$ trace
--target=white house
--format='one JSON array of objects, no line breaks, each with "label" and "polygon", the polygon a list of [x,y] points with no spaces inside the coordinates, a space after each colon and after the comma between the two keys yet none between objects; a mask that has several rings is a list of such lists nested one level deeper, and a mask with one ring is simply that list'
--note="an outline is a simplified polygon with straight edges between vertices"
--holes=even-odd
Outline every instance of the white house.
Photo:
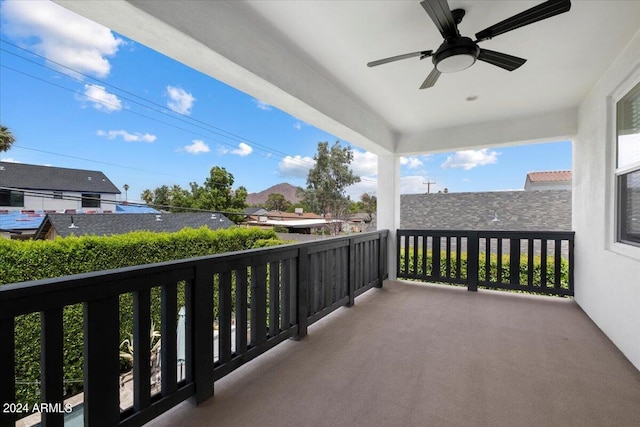
[{"label": "white house", "polygon": [[121,193],[116,186],[108,179],[104,173],[99,171],[42,166],[8,162],[0,162],[0,210],[13,211],[51,211],[62,212],[66,211],[89,212],[93,211],[97,212],[114,211],[116,207],[116,196]]}]

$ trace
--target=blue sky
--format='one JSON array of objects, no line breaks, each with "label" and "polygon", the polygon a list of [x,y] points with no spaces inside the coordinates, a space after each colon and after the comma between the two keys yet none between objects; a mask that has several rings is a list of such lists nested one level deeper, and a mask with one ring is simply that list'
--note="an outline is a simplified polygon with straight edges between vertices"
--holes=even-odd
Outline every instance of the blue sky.
[{"label": "blue sky", "polygon": [[[0,5],[1,18],[0,67],[0,123],[10,128],[17,141],[10,151],[0,154],[0,160],[103,171],[121,190],[125,183],[129,185],[128,200],[138,200],[143,189],[176,184],[187,188],[190,181],[202,183],[213,166],[222,166],[234,175],[235,187],[243,185],[252,193],[281,182],[305,187],[307,169],[313,165],[312,158],[320,141],[335,142],[337,138],[264,103],[47,1],[2,1]],[[435,154],[402,158],[401,189],[403,193],[427,192],[425,182],[432,181],[431,192],[447,188],[452,192],[512,190],[522,189],[527,171],[571,170],[571,142],[561,141],[552,143]],[[364,192],[376,192],[376,155],[353,146],[355,158],[352,168],[363,180],[347,192],[356,200]]]}]

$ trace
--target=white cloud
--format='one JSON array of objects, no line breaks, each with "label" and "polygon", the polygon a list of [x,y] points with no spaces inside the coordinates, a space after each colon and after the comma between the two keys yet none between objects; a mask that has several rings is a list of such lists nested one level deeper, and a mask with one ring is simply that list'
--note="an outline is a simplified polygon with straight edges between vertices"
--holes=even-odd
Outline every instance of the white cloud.
[{"label": "white cloud", "polygon": [[253,101],[259,109],[266,111],[271,111],[273,107],[269,104],[265,102],[255,99],[253,99]]},{"label": "white cloud", "polygon": [[497,163],[499,153],[495,151],[490,151],[486,149],[474,150],[468,150],[455,152],[453,155],[448,156],[446,161],[442,163],[441,168],[462,168],[465,170],[469,170],[479,166]]},{"label": "white cloud", "polygon": [[423,166],[423,162],[417,157],[400,157],[400,162],[402,166],[406,166],[410,169],[416,169]]},{"label": "white cloud", "polygon": [[346,194],[350,197],[352,201],[359,201],[362,194],[366,192],[367,193],[375,194],[377,190],[377,180],[374,178],[368,179],[363,180],[346,188]]},{"label": "white cloud", "polygon": [[253,152],[253,148],[247,144],[243,142],[242,142],[240,143],[239,144],[239,148],[229,151],[233,154],[243,157],[247,156]]},{"label": "white cloud", "polygon": [[21,163],[21,162],[13,158],[4,158],[0,157],[0,159],[2,162],[13,163]]},{"label": "white cloud", "polygon": [[[70,68],[84,74],[89,74],[96,77],[105,77],[109,75],[111,68],[108,58],[114,56],[124,41],[115,37],[110,30],[68,10],[50,1],[4,1],[0,7],[3,24],[3,32],[11,37],[20,41],[30,49],[35,51],[49,60]],[[69,74],[69,69],[63,71]]]},{"label": "white cloud", "polygon": [[118,97],[114,94],[107,92],[103,86],[88,84],[84,84],[84,93],[76,98],[80,100],[90,102],[95,109],[99,111],[112,112],[122,110],[122,103]]},{"label": "white cloud", "polygon": [[301,130],[304,124],[303,122],[298,121],[294,123],[293,126],[296,130]]},{"label": "white cloud", "polygon": [[204,141],[200,140],[193,140],[191,144],[183,147],[184,150],[189,153],[194,154],[206,153],[210,151],[209,147]]},{"label": "white cloud", "polygon": [[307,178],[309,170],[316,164],[312,157],[296,155],[297,156],[287,156],[280,161],[278,165],[278,171],[283,177],[302,178]]},{"label": "white cloud", "polygon": [[192,94],[187,92],[183,89],[178,87],[168,86],[166,88],[166,95],[170,98],[167,102],[168,108],[177,113],[182,114],[189,115],[196,99]]},{"label": "white cloud", "polygon": [[155,141],[157,138],[156,136],[148,133],[138,133],[140,132],[130,133],[125,130],[112,130],[106,131],[102,130],[98,130],[97,135],[105,137],[108,139],[112,140],[118,137],[122,137],[124,141],[129,142],[146,142],[150,143]]},{"label": "white cloud", "polygon": [[353,161],[351,162],[350,167],[355,174],[362,177],[365,176],[377,176],[377,171],[378,159],[376,154],[367,151],[363,152],[353,149]]}]

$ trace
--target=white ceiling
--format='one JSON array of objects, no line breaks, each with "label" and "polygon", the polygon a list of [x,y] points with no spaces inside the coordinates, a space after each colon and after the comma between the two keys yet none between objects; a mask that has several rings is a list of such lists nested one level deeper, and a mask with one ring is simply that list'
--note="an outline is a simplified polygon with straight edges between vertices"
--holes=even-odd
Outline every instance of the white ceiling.
[{"label": "white ceiling", "polygon": [[[249,1],[249,10],[257,15],[281,41],[295,50],[297,54],[354,95],[387,120],[394,130],[405,133],[546,111],[564,109],[578,104],[640,26],[640,1],[574,1],[569,12],[510,32],[480,44],[482,48],[508,53],[529,60],[519,69],[512,73],[482,62],[462,72],[442,76],[433,89],[417,90],[433,66],[430,59],[412,58],[372,68],[365,67],[369,61],[404,53],[437,48],[442,41],[442,37],[418,1],[261,1]],[[467,12],[459,27],[461,34],[472,37],[476,32],[542,2],[538,1],[463,1],[450,0],[450,9],[461,8]],[[467,102],[466,98],[472,95],[480,97],[476,102]]]},{"label": "white ceiling", "polygon": [[[481,131],[496,135],[478,139],[477,143],[458,143],[459,147],[493,143],[504,143],[526,128],[534,129],[558,116],[557,128],[544,133],[531,132],[525,139],[542,139],[573,134],[577,108],[590,89],[640,28],[640,1],[574,0],[570,12],[513,31],[481,43],[480,47],[522,57],[528,60],[522,67],[512,72],[481,62],[462,72],[442,75],[434,88],[419,90],[419,86],[433,67],[430,59],[413,58],[370,68],[365,65],[370,61],[403,53],[438,48],[442,37],[418,1],[306,1],[188,2],[172,1],[86,2],[75,0],[55,0],[63,5],[309,122],[367,149],[400,153],[445,149],[434,140],[456,133],[469,137]],[[467,13],[459,27],[461,34],[472,37],[476,32],[537,4],[542,1],[449,1],[451,9],[463,8]],[[510,123],[519,121],[525,125],[509,129]],[[475,102],[465,101],[471,95],[479,97]]]}]

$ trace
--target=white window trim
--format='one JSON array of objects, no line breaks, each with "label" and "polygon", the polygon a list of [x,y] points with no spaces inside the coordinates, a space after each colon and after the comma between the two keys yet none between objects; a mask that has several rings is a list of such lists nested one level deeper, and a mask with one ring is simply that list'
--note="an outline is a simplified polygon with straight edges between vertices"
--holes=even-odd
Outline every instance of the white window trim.
[{"label": "white window trim", "polygon": [[640,247],[617,241],[618,233],[618,196],[617,192],[618,176],[627,172],[634,170],[638,167],[638,163],[631,164],[619,169],[617,167],[617,103],[638,84],[640,84],[640,68],[636,67],[633,71],[611,94],[607,99],[607,148],[607,166],[606,171],[608,196],[606,201],[607,207],[606,223],[605,249],[617,254],[637,260],[640,260]]}]

